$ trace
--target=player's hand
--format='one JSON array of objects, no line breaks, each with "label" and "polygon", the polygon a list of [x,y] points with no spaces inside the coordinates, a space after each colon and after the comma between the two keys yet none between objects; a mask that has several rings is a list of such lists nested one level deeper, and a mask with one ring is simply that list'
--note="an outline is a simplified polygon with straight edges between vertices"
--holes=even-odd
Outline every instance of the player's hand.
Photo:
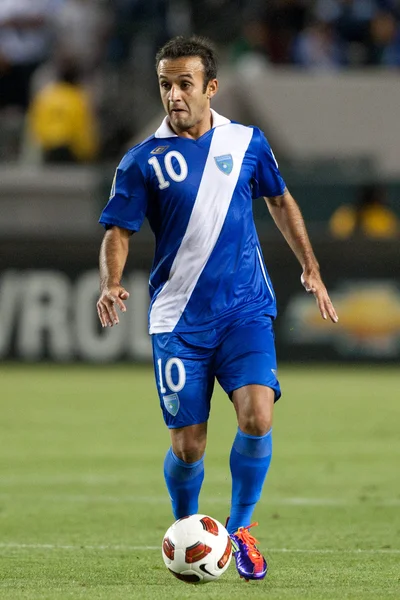
[{"label": "player's hand", "polygon": [[334,308],[329,296],[320,276],[319,271],[304,271],[301,276],[301,282],[307,293],[314,294],[321,316],[326,320],[328,315],[332,322],[337,323],[339,319]]},{"label": "player's hand", "polygon": [[113,287],[103,289],[97,304],[97,312],[101,323],[103,327],[112,326],[119,323],[119,319],[116,308],[118,307],[122,312],[126,312],[126,307],[123,301],[129,298],[129,293],[121,286],[111,286]]}]

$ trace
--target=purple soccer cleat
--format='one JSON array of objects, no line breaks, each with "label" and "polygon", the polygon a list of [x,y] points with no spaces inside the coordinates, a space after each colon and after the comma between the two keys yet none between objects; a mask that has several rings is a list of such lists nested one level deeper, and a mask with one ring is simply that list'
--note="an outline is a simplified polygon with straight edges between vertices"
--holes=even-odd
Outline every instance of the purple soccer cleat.
[{"label": "purple soccer cleat", "polygon": [[235,558],[236,567],[240,577],[246,580],[261,580],[266,576],[268,567],[265,559],[255,545],[259,542],[249,533],[249,529],[259,524],[257,522],[245,527],[241,527],[234,533],[230,535],[232,543],[232,551]]}]

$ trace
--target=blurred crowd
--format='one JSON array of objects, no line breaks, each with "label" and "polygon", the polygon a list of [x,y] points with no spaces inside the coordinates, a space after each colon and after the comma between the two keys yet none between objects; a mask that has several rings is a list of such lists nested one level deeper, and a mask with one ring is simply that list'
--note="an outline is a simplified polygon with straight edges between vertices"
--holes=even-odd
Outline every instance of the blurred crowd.
[{"label": "blurred crowd", "polygon": [[295,65],[316,71],[373,66],[391,68],[400,68],[400,0],[273,0],[272,1],[248,2],[244,10],[243,25],[240,36],[234,46],[239,57],[246,52],[255,52],[268,63],[274,65]]},{"label": "blurred crowd", "polygon": [[157,102],[157,88],[154,73],[154,53],[169,37],[179,34],[196,33],[210,36],[219,48],[224,59],[234,63],[253,56],[271,66],[292,65],[317,71],[358,67],[400,68],[400,0],[203,0],[199,2],[192,0],[0,0],[0,160],[23,154],[27,160],[78,162],[112,158],[119,155],[123,146],[152,114],[152,108]]},{"label": "blurred crowd", "polygon": [[396,214],[391,208],[388,202],[388,188],[382,183],[368,183],[361,186],[355,190],[355,201],[351,204],[346,203],[338,207],[333,213],[329,221],[329,230],[332,237],[342,240],[354,237],[361,237],[376,240],[384,240],[397,239],[400,235],[400,221]]}]

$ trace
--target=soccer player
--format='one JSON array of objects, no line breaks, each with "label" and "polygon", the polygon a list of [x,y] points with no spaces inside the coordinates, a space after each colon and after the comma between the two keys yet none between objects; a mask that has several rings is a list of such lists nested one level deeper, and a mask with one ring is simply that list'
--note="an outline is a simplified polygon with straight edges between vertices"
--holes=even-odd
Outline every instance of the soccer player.
[{"label": "soccer player", "polygon": [[285,185],[270,146],[260,129],[232,122],[210,108],[210,101],[218,89],[216,58],[212,45],[203,38],[178,36],[165,44],[157,53],[156,66],[160,92],[166,116],[156,133],[127,152],[117,169],[109,200],[99,219],[106,229],[100,251],[100,296],[96,307],[102,327],[119,323],[117,308],[125,313],[128,293],[121,283],[132,233],[138,231],[146,216],[155,236],[155,255],[150,277],[149,330],[152,340],[155,374],[163,417],[171,435],[171,445],[165,457],[164,474],[176,519],[198,512],[198,499],[204,475],[203,464],[211,399],[215,377],[231,400],[237,415],[238,427],[230,455],[232,490],[230,514],[227,525],[232,540],[237,570],[247,580],[265,578],[267,565],[250,532],[252,513],[259,499],[270,464],[272,449],[272,416],[274,403],[281,396],[274,344],[273,322],[276,316],[275,294],[263,258],[252,215],[252,200],[263,196],[273,218],[302,266],[301,281],[307,292],[314,294],[322,317],[336,322],[338,318],[322,280],[299,208]]}]

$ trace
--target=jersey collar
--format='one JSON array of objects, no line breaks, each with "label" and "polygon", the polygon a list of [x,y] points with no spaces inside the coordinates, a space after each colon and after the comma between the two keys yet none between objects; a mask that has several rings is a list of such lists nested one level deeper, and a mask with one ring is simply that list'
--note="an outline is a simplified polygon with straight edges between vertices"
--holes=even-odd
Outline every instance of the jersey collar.
[{"label": "jersey collar", "polygon": [[[165,117],[162,122],[160,126],[154,134],[156,138],[160,138],[179,137],[171,129],[168,123],[168,117]],[[214,110],[210,108],[213,122],[213,128],[230,123],[231,121],[227,118],[221,115]]]}]

